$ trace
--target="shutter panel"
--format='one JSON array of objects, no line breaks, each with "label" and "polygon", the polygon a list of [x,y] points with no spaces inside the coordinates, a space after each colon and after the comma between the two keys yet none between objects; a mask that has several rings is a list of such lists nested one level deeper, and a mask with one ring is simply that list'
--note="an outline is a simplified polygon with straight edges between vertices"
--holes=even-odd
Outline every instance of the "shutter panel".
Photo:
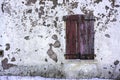
[{"label": "shutter panel", "polygon": [[94,59],[94,19],[92,15],[72,15],[68,16],[64,16],[63,18],[66,22],[66,51],[65,58],[68,59]]},{"label": "shutter panel", "polygon": [[66,59],[79,59],[79,57],[77,53],[77,43],[76,45],[77,41],[77,25],[79,17],[78,15],[73,15],[69,16],[63,18],[66,20],[66,54],[65,55]]},{"label": "shutter panel", "polygon": [[80,44],[79,42],[80,46],[80,51],[81,55],[80,59],[94,59],[94,19],[92,15],[84,15],[86,16],[81,16],[81,22],[79,23],[80,33]]}]

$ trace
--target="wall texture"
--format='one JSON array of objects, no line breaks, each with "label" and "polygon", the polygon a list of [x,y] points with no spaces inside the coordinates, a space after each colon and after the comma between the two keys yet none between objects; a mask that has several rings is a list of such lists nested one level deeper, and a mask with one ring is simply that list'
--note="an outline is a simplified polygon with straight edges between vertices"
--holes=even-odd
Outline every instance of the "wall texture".
[{"label": "wall texture", "polygon": [[[120,62],[119,64],[120,58],[120,23],[120,1],[118,0],[0,0],[0,55],[1,53],[0,59],[1,63],[0,64],[0,75],[18,75],[23,76],[21,75],[38,76],[48,77],[63,78],[114,78],[119,79],[120,77]],[[95,22],[95,53],[96,55],[95,60],[91,61],[77,60],[65,60],[64,56],[65,52],[65,25],[63,20],[62,19],[63,16],[73,14],[86,14],[90,12],[93,13],[95,17],[96,21]]]}]

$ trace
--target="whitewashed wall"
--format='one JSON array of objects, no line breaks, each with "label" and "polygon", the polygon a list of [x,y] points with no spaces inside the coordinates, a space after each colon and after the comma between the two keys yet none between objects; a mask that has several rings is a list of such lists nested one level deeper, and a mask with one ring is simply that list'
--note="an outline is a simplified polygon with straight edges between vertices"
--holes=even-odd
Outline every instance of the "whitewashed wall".
[{"label": "whitewashed wall", "polygon": [[[65,78],[119,78],[120,74],[120,62],[119,64],[120,58],[120,0],[0,0],[0,51],[4,50],[4,55],[0,57],[1,62],[0,65],[0,75],[34,75],[46,77]],[[96,55],[95,60],[91,61],[77,60],[65,60],[64,56],[65,52],[65,25],[63,20],[62,19],[63,16],[73,14],[86,14],[90,12],[94,12],[93,13],[96,19],[95,24],[95,53]]]}]

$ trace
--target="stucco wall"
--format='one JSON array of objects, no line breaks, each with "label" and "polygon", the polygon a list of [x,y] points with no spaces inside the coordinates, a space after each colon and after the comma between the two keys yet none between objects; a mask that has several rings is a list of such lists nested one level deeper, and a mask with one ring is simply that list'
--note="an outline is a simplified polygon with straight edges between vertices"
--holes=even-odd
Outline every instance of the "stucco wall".
[{"label": "stucco wall", "polygon": [[[120,31],[120,1],[118,0],[0,0],[0,51],[4,53],[3,54],[0,58],[1,63],[0,64],[0,75],[36,75],[45,77],[68,78],[93,78],[91,77],[98,78],[119,78],[120,74],[120,62],[119,64],[120,58],[120,35],[119,37]],[[65,60],[64,56],[65,52],[65,25],[63,20],[62,19],[63,16],[73,14],[86,14],[90,12],[94,14],[96,20],[95,23],[95,53],[96,55],[95,60],[91,61],[77,60]]]}]

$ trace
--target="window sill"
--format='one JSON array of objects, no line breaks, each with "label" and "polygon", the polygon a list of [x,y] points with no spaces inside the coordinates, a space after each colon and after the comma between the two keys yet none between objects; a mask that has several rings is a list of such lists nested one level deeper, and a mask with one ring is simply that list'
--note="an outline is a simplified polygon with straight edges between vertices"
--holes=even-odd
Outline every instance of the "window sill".
[{"label": "window sill", "polygon": [[73,63],[74,64],[78,64],[76,63],[80,64],[78,63],[85,64],[97,64],[98,62],[96,59],[92,60],[86,60],[74,59],[68,59],[70,60],[66,60],[65,63],[68,64]]}]

